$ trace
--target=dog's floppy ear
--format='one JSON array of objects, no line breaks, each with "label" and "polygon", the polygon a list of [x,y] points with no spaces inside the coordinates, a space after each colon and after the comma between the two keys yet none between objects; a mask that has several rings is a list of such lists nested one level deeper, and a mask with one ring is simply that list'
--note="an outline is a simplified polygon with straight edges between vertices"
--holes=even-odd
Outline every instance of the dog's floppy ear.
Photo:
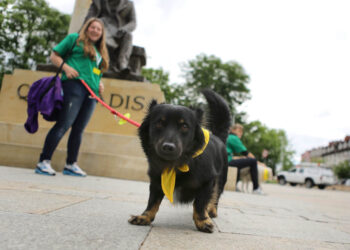
[{"label": "dog's floppy ear", "polygon": [[150,119],[151,111],[157,104],[157,102],[154,98],[150,103],[149,105],[148,112],[144,118],[142,123],[138,130],[138,134],[141,141],[141,144],[143,148],[146,155],[149,149],[149,135]]}]

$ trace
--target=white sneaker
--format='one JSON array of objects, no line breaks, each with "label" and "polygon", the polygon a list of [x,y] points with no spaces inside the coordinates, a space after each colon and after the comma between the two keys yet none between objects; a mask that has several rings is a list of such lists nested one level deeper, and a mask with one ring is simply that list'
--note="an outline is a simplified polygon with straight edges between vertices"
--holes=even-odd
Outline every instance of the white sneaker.
[{"label": "white sneaker", "polygon": [[72,164],[66,164],[64,170],[63,169],[63,174],[68,175],[75,176],[79,176],[84,177],[88,175],[76,164],[78,163],[74,163]]},{"label": "white sneaker", "polygon": [[265,195],[265,194],[260,187],[259,187],[251,192],[254,194],[261,195]]},{"label": "white sneaker", "polygon": [[40,162],[37,165],[36,170],[35,168],[35,173],[40,174],[53,176],[57,173],[56,172],[51,166],[51,164],[50,160],[44,160]]}]

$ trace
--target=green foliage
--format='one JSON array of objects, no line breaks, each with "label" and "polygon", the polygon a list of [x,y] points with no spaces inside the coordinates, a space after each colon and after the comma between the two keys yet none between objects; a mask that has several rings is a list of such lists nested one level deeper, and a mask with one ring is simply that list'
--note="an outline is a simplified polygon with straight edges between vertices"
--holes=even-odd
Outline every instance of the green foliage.
[{"label": "green foliage", "polygon": [[233,114],[237,114],[236,106],[241,104],[250,98],[249,91],[247,85],[249,81],[249,77],[241,65],[234,61],[222,62],[221,59],[212,55],[209,56],[202,54],[182,66],[186,82],[184,86],[186,90],[186,99],[183,100],[184,104],[192,104],[198,99],[200,90],[205,88],[209,88],[220,94],[228,103]]},{"label": "green foliage", "polygon": [[[263,162],[270,167],[275,171],[276,165],[281,162],[282,162],[284,169],[288,169],[294,165],[291,160],[294,152],[288,149],[289,146],[287,136],[283,130],[269,129],[259,121],[254,121],[244,125],[244,134],[242,138],[242,141],[251,153],[253,153],[257,160]],[[263,158],[262,153],[265,148],[269,153],[266,159]]]},{"label": "green foliage", "polygon": [[222,96],[228,102],[231,111],[235,116],[235,122],[242,122],[242,118],[246,113],[237,113],[236,106],[241,104],[246,100],[250,98],[249,94],[249,90],[246,86],[249,80],[249,76],[245,72],[241,65],[235,62],[229,62],[225,63],[215,56],[209,56],[202,54],[185,64],[182,65],[182,70],[184,74],[186,82],[183,84],[169,83],[169,74],[161,69],[143,69],[142,73],[145,78],[152,83],[158,83],[164,93],[166,101],[169,103],[188,106],[193,105],[197,105],[201,102],[200,90],[207,88],[211,88]]},{"label": "green foliage", "polygon": [[335,175],[340,179],[350,179],[350,163],[349,161],[345,161],[335,166],[334,171]]},{"label": "green foliage", "polygon": [[5,63],[5,54],[3,51],[5,47],[7,37],[7,33],[5,27],[6,27],[9,5],[13,4],[14,0],[4,0],[0,1],[0,63],[0,89],[3,77],[3,75],[10,72],[6,71],[3,64]]},{"label": "green foliage", "polygon": [[11,73],[14,68],[34,69],[38,63],[46,63],[48,62],[52,47],[66,36],[70,20],[70,15],[62,14],[58,11],[49,7],[45,0],[7,0],[0,3],[0,18],[1,22],[0,31],[0,83],[4,73]]}]

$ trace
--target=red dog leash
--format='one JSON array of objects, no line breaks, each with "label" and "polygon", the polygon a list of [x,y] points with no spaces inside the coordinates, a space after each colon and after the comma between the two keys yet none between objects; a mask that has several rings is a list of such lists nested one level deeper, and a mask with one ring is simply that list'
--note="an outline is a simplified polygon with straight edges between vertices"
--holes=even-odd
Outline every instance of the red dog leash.
[{"label": "red dog leash", "polygon": [[137,127],[140,127],[140,124],[130,119],[118,112],[114,109],[112,108],[101,99],[98,97],[96,95],[87,84],[84,80],[80,79],[80,80],[89,92],[91,96],[95,99],[110,111],[111,111],[112,114],[116,115],[122,119]]}]

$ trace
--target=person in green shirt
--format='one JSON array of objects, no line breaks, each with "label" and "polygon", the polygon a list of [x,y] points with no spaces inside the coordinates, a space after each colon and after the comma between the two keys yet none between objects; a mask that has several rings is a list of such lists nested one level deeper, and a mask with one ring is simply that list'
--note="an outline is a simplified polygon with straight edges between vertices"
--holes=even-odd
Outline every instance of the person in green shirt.
[{"label": "person in green shirt", "polygon": [[228,165],[234,167],[238,168],[237,175],[237,182],[239,181],[240,175],[240,169],[247,167],[251,168],[250,169],[251,178],[253,183],[253,193],[256,194],[263,194],[263,193],[259,185],[258,174],[257,161],[252,153],[248,152],[247,148],[244,145],[241,140],[244,130],[242,124],[236,124],[230,128],[230,132],[227,141],[226,146],[228,157]]},{"label": "person in green shirt", "polygon": [[67,156],[63,174],[78,176],[86,176],[86,173],[78,166],[77,161],[80,146],[84,129],[87,125],[92,115],[96,105],[96,100],[91,98],[89,92],[81,82],[83,79],[98,96],[103,92],[104,87],[101,81],[102,73],[107,71],[109,63],[108,52],[105,41],[105,32],[103,22],[96,18],[90,18],[83,26],[79,33],[73,33],[68,35],[54,48],[50,58],[54,65],[59,66],[63,63],[63,58],[66,58],[65,62],[62,67],[63,71],[61,79],[63,92],[63,106],[59,114],[59,118],[55,124],[47,134],[42,152],[38,163],[35,170],[35,173],[54,176],[56,172],[51,165],[51,158],[57,146],[62,138],[69,128],[71,128],[67,146]]}]

